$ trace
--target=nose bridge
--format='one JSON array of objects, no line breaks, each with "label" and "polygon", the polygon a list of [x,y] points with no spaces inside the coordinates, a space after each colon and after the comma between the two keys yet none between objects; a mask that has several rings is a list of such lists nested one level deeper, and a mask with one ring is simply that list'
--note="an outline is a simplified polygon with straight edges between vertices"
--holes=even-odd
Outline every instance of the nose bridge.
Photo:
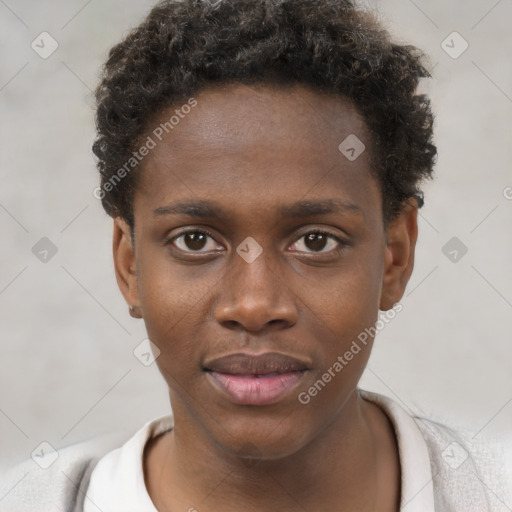
[{"label": "nose bridge", "polygon": [[277,285],[278,278],[270,260],[271,259],[270,250],[262,246],[253,237],[247,237],[236,249],[236,254],[234,254],[230,266],[228,282],[231,286],[230,295],[238,301],[252,302],[253,303],[259,302],[269,304],[275,301],[277,297]]},{"label": "nose bridge", "polygon": [[270,254],[269,249],[265,249],[251,237],[249,237],[237,247],[231,266],[231,278],[243,286],[247,286],[247,291],[256,292],[266,292],[267,296],[271,295],[274,282],[275,282],[275,270],[271,267]]},{"label": "nose bridge", "polygon": [[260,330],[266,323],[277,320],[284,320],[288,323],[294,323],[296,319],[295,306],[287,288],[283,283],[277,267],[272,260],[272,251],[259,244],[254,238],[247,237],[236,249],[229,264],[216,314],[218,322],[236,322],[249,329]]}]

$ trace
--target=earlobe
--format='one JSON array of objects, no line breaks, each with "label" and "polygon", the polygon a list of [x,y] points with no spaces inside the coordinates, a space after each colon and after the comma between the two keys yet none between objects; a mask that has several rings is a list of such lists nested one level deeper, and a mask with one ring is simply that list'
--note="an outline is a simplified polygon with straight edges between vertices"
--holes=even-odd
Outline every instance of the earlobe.
[{"label": "earlobe", "polygon": [[113,255],[116,278],[119,288],[130,308],[130,315],[136,318],[141,318],[137,286],[135,253],[132,244],[130,227],[122,218],[118,217],[114,219],[113,234]]},{"label": "earlobe", "polygon": [[379,307],[382,311],[386,311],[392,308],[394,304],[402,298],[414,267],[414,262],[415,248],[418,234],[417,219],[418,205],[413,199],[405,205],[396,219],[390,222],[387,231],[387,245],[385,249],[385,262],[382,287],[381,298]]}]

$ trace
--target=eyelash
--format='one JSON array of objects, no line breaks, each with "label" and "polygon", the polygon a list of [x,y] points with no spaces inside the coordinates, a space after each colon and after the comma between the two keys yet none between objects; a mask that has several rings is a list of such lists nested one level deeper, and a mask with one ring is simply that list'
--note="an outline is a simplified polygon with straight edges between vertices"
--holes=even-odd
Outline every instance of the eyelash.
[{"label": "eyelash", "polygon": [[[349,246],[349,243],[341,239],[337,236],[327,231],[322,230],[318,229],[314,229],[304,233],[296,240],[298,241],[302,239],[306,236],[311,234],[315,234],[326,235],[330,238],[335,240],[339,245],[338,249],[334,249],[325,253],[323,252],[315,252],[313,251],[307,254],[328,254],[334,252],[339,251],[343,248]],[[215,236],[205,228],[199,229],[191,229],[180,233],[168,239],[164,243],[164,245],[173,245],[173,242],[181,237],[190,233],[198,233],[207,235],[215,241]],[[185,253],[192,254],[201,254],[201,251],[184,251]],[[181,249],[177,249],[181,251]]]}]

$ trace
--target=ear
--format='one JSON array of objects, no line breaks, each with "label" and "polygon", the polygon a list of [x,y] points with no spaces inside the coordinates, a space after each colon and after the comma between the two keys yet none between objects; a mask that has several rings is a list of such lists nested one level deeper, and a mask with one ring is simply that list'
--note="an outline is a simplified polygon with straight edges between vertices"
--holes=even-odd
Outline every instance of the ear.
[{"label": "ear", "polygon": [[385,264],[380,304],[379,308],[383,311],[391,309],[395,303],[401,299],[413,270],[414,262],[415,249],[418,233],[417,219],[418,207],[416,200],[412,199],[406,203],[396,219],[390,222],[386,231],[387,236],[385,254]]},{"label": "ear", "polygon": [[114,219],[113,236],[113,253],[116,278],[119,288],[126,301],[130,307],[130,314],[135,317],[142,317],[137,311],[140,309],[139,302],[136,272],[136,268],[135,251],[131,239],[131,231],[129,225],[122,218],[118,217]]}]

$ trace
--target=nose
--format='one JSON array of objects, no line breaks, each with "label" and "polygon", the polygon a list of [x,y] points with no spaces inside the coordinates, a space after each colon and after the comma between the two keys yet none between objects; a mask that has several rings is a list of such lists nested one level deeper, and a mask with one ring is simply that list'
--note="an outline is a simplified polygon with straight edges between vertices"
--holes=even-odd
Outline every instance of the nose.
[{"label": "nose", "polygon": [[296,303],[297,298],[283,278],[283,273],[278,270],[275,264],[270,265],[270,259],[264,252],[250,263],[246,261],[235,252],[232,259],[230,269],[227,273],[220,298],[216,306],[215,314],[217,321],[225,327],[233,329],[243,329],[248,331],[257,332],[271,328],[281,329],[293,326],[297,322],[298,314]]}]

